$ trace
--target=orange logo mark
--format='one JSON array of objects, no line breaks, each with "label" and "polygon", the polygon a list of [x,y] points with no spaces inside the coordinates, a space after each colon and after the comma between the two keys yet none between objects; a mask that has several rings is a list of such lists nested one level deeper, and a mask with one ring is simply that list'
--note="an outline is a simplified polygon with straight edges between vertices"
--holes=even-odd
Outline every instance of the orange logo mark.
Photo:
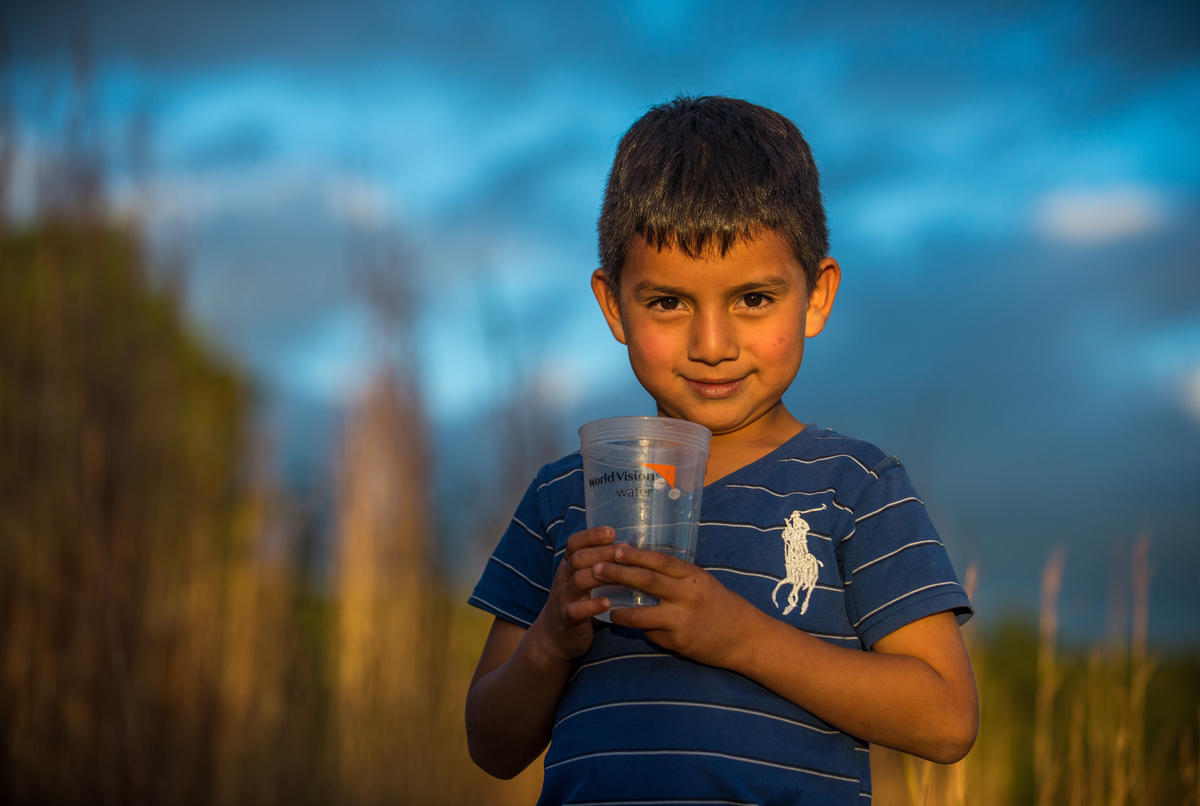
[{"label": "orange logo mark", "polygon": [[649,469],[657,473],[665,479],[670,487],[675,487],[675,478],[676,466],[668,464],[640,463],[640,465]]}]

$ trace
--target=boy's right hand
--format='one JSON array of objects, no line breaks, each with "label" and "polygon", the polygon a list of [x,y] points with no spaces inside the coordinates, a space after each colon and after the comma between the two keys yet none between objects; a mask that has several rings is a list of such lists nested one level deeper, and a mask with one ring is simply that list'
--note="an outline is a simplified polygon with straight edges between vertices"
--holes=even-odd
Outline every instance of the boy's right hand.
[{"label": "boy's right hand", "polygon": [[592,570],[596,563],[613,561],[615,532],[609,527],[593,527],[573,534],[567,541],[565,553],[556,570],[548,599],[530,631],[539,635],[538,645],[546,660],[552,662],[570,661],[588,651],[593,639],[592,618],[609,609],[611,602],[606,597],[591,599],[591,589],[606,583],[596,578]]}]

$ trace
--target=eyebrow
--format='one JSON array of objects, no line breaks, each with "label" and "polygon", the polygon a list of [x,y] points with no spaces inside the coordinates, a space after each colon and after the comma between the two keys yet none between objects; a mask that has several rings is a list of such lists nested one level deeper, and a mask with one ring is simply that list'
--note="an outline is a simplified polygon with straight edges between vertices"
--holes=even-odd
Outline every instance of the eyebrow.
[{"label": "eyebrow", "polygon": [[[771,274],[745,282],[729,289],[730,296],[735,296],[756,291],[785,289],[791,286],[792,282],[780,275]],[[644,280],[634,285],[631,290],[636,297],[657,296],[686,297],[690,295],[686,290],[658,284],[650,280]]]}]

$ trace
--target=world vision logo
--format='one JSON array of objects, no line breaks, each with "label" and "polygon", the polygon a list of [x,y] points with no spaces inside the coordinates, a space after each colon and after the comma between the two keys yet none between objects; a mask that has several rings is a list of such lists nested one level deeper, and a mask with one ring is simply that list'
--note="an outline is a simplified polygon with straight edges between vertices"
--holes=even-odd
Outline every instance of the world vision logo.
[{"label": "world vision logo", "polygon": [[671,464],[647,463],[637,463],[647,470],[613,470],[596,476],[588,477],[587,482],[590,487],[597,487],[601,485],[633,483],[635,486],[626,489],[618,490],[616,494],[622,497],[632,497],[643,498],[648,497],[656,490],[668,490],[667,496],[674,501],[681,496],[681,491],[675,487],[676,473],[676,466]]},{"label": "world vision logo", "polygon": [[667,483],[669,487],[674,488],[675,482],[676,466],[668,464],[639,463],[640,466],[648,468],[661,476]]}]

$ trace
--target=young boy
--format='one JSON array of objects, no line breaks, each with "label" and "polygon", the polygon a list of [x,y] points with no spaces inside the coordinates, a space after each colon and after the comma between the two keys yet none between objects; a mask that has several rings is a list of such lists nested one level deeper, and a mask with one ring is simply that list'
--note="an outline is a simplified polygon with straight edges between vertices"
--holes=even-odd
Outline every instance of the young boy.
[{"label": "young boy", "polygon": [[[790,120],[744,101],[713,97],[678,100],[649,110],[622,138],[610,175],[599,225],[601,265],[590,281],[604,316],[661,415],[695,421],[712,430],[695,564],[614,542],[611,528],[585,528],[581,458],[577,452],[543,468],[532,483],[470,600],[496,616],[467,697],[466,718],[471,757],[490,774],[511,778],[548,747],[541,803],[865,803],[870,801],[869,741],[946,763],[962,758],[974,742],[978,722],[975,683],[957,623],[972,612],[936,533],[901,464],[876,447],[796,419],[780,400],[800,368],[805,338],[820,334],[832,309],[841,269],[830,256],[817,172],[807,144]],[[611,625],[592,620],[611,604],[589,593],[604,584],[628,584],[660,599],[656,607],[612,609]]]}]

